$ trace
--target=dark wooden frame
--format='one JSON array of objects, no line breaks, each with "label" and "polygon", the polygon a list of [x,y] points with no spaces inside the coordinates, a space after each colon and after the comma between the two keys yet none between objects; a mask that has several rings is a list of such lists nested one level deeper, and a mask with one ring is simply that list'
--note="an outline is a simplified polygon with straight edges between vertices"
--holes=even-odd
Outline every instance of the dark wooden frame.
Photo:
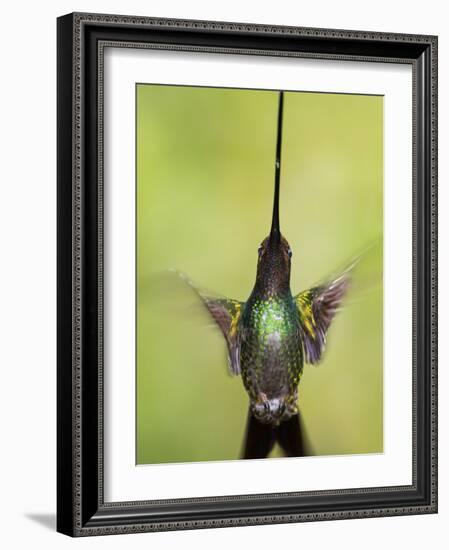
[{"label": "dark wooden frame", "polygon": [[[77,536],[289,522],[437,512],[437,136],[437,37],[431,36],[255,25],[251,24],[176,20],[89,14],[69,14],[58,19],[58,381],[58,463],[57,530],[63,533]],[[243,54],[407,63],[413,66],[413,251],[413,408],[413,484],[408,486],[225,497],[212,497],[163,501],[104,503],[102,471],[103,370],[102,357],[102,239],[102,48],[111,43],[120,47],[145,47],[197,51],[219,51],[226,55]]]}]

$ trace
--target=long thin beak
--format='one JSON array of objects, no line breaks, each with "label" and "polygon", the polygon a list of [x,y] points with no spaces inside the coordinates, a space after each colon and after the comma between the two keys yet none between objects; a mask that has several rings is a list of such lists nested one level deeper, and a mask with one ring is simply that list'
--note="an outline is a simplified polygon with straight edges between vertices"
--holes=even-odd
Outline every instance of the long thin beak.
[{"label": "long thin beak", "polygon": [[283,99],[284,93],[282,90],[279,95],[278,117],[277,132],[276,157],[275,170],[275,181],[274,198],[272,220],[270,235],[270,241],[280,241],[279,205],[280,178],[281,160],[282,133],[283,113]]}]

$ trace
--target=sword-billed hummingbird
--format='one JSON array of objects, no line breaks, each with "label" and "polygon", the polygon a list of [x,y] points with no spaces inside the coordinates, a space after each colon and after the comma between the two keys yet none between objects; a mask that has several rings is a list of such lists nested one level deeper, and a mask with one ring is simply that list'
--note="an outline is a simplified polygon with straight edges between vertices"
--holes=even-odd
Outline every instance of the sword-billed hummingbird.
[{"label": "sword-billed hummingbird", "polygon": [[349,269],[335,279],[294,295],[290,288],[290,279],[292,252],[288,243],[280,232],[279,207],[284,93],[280,91],[279,95],[275,165],[274,200],[270,233],[259,246],[256,280],[252,291],[246,302],[223,298],[213,298],[195,288],[226,340],[231,374],[240,375],[249,398],[249,409],[247,430],[243,458],[260,458],[268,456],[276,440],[288,456],[301,456],[305,454],[303,436],[299,421],[298,388],[304,363],[317,364],[321,359],[326,343],[326,334],[348,288],[350,279]]}]

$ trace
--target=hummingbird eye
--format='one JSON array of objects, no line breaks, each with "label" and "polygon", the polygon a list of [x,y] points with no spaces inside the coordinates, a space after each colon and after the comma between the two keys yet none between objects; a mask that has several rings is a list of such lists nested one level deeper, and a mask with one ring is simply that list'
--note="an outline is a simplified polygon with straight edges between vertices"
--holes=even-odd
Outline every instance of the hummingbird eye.
[{"label": "hummingbird eye", "polygon": [[258,253],[260,256],[261,251],[262,253],[263,248],[262,243],[258,248]]},{"label": "hummingbird eye", "polygon": [[289,247],[287,254],[288,253],[289,258],[293,257],[292,256],[292,251]]}]

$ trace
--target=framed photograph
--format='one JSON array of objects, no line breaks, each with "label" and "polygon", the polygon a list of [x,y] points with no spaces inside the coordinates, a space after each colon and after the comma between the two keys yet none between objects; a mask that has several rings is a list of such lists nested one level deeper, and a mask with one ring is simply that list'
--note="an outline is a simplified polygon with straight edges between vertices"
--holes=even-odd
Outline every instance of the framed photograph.
[{"label": "framed photograph", "polygon": [[79,536],[427,513],[437,512],[437,37],[429,36],[77,13],[58,18],[58,532]]}]

